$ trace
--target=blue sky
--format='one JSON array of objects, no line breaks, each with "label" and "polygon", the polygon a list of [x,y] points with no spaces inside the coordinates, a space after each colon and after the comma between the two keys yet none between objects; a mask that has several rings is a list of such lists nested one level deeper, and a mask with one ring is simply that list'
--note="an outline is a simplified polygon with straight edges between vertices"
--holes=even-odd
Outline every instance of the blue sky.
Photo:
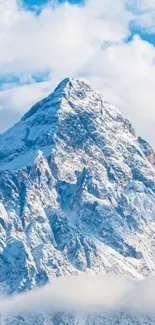
[{"label": "blue sky", "polygon": [[[50,1],[48,0],[25,0],[23,1],[26,6],[28,6],[31,10],[32,6],[37,6],[35,5],[40,6],[41,6],[48,3]],[[70,4],[79,4],[83,2],[82,0],[67,0]],[[59,0],[60,3],[62,3],[66,1],[66,0]]]},{"label": "blue sky", "polygon": [[131,119],[138,133],[145,137],[155,146],[155,134],[154,130],[155,116],[155,93],[154,89],[155,79],[155,1],[149,0],[87,0],[82,2],[75,0],[66,1],[59,0],[59,5],[51,6],[54,0],[24,0],[24,4],[21,0],[0,0],[0,128],[1,132],[18,120],[35,102],[48,95],[57,85],[60,80],[68,76],[88,79],[96,89],[102,92],[107,100],[118,107],[124,115]]},{"label": "blue sky", "polygon": [[155,47],[155,33],[151,33],[151,32],[145,30],[145,27],[144,29],[136,27],[137,26],[133,26],[131,29],[131,32],[130,39],[132,38],[134,34],[138,34],[142,39],[154,45]]},{"label": "blue sky", "polygon": [[[48,2],[48,0],[24,0],[24,3],[28,5],[40,5],[44,4]],[[83,1],[79,0],[68,0],[68,2],[73,3],[79,3]],[[59,2],[63,2],[66,0],[59,0]]]}]

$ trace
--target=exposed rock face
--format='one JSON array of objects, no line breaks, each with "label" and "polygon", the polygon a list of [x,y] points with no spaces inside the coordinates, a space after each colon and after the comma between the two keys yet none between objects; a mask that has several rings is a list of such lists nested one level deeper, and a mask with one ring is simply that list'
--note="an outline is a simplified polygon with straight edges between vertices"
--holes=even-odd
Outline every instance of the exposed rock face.
[{"label": "exposed rock face", "polygon": [[45,99],[33,106],[27,114],[12,128],[0,136],[0,275],[1,291],[12,293],[30,289],[36,286],[41,286],[54,276],[68,275],[80,272],[110,272],[121,274],[129,274],[138,278],[152,274],[155,270],[155,156],[150,146],[142,138],[137,138],[130,122],[121,115],[119,111],[104,100],[103,96],[94,91],[90,85],[84,81],[73,79],[66,79],[60,83],[54,92]]},{"label": "exposed rock face", "polygon": [[143,139],[144,138],[139,137],[138,140],[142,150],[144,154],[149,161],[154,167],[155,165],[155,154],[152,148],[148,143],[148,142]]}]

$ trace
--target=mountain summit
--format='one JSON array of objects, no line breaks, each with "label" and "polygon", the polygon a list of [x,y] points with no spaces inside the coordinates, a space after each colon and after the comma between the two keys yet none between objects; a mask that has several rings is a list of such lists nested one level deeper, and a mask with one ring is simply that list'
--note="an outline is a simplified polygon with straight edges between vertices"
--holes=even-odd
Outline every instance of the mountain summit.
[{"label": "mountain summit", "polygon": [[155,270],[155,154],[147,142],[137,137],[131,123],[121,115],[119,111],[109,103],[85,81],[74,79],[65,79],[58,86],[53,93],[32,107],[16,125],[0,136],[0,276],[1,290],[10,293],[19,292],[43,285],[54,276],[67,275],[90,271],[96,273],[101,271],[106,273],[127,274],[140,278],[152,274]]}]

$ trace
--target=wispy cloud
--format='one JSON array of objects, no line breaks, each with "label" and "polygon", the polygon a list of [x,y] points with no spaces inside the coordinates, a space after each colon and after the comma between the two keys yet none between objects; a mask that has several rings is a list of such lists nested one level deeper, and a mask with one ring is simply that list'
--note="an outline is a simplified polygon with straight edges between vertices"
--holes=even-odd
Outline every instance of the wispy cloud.
[{"label": "wispy cloud", "polygon": [[63,311],[64,312],[79,312],[88,313],[99,312],[97,313],[126,311],[138,315],[154,315],[155,305],[155,292],[154,277],[143,280],[142,281],[132,280],[122,276],[102,275],[92,275],[84,274],[86,275],[76,276],[68,278],[61,278],[53,279],[51,284],[39,289],[7,299],[0,299],[0,314],[16,315],[27,312],[38,313],[47,313]]}]

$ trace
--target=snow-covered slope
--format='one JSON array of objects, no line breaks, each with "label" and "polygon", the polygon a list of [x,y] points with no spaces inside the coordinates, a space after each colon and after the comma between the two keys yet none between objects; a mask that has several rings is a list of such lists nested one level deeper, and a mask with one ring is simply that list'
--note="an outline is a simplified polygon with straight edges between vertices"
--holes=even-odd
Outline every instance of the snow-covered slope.
[{"label": "snow-covered slope", "polygon": [[41,286],[54,276],[75,274],[79,272],[108,272],[131,275],[138,278],[152,274],[155,270],[155,155],[149,144],[141,138],[137,138],[130,122],[122,116],[119,111],[104,100],[103,96],[94,91],[90,85],[84,81],[73,79],[66,79],[59,84],[54,92],[45,99],[33,106],[16,125],[0,136],[0,276],[1,290],[10,293],[31,289],[35,286]]},{"label": "snow-covered slope", "polygon": [[35,313],[37,314],[22,314],[19,316],[9,317],[5,316],[0,318],[0,325],[46,325],[102,325],[155,325],[155,318],[153,315],[152,317],[144,315],[140,316],[141,315],[133,315],[130,313],[125,313],[125,312],[106,314],[108,313],[102,314],[89,314],[85,315],[75,313],[71,314],[69,313],[57,312],[59,313],[49,314],[50,315]]}]

